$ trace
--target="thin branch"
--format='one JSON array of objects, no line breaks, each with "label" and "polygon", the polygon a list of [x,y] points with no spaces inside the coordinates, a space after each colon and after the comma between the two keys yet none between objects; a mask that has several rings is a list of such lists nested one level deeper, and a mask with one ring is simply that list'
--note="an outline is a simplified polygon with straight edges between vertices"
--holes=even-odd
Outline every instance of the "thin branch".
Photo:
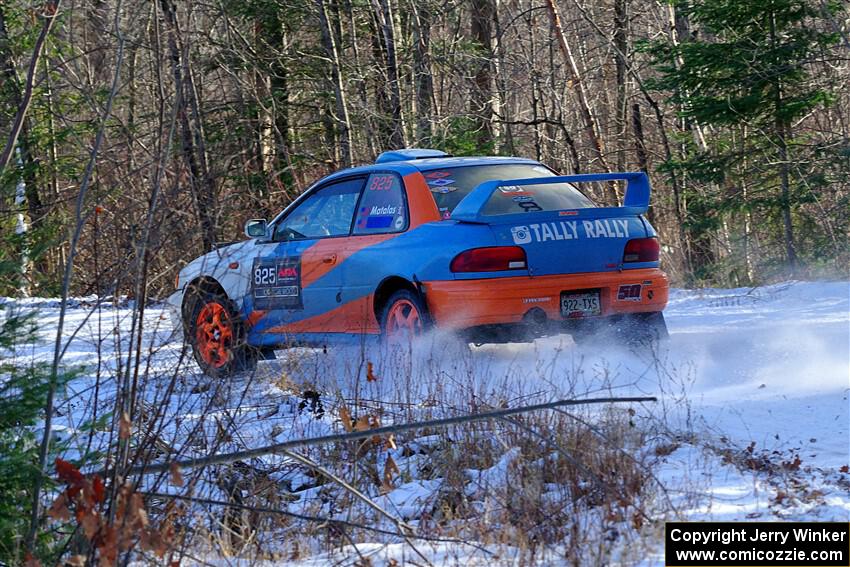
[{"label": "thin branch", "polygon": [[349,483],[340,478],[333,473],[307,457],[287,450],[282,450],[281,454],[287,456],[320,473],[335,482],[358,499],[365,503],[368,506],[394,523],[401,533],[406,534],[411,534],[415,532],[412,527],[401,519],[394,516],[379,506],[371,499]]},{"label": "thin branch", "polygon": [[462,545],[473,547],[492,556],[492,553],[485,548],[463,540],[452,538],[444,538],[419,535],[407,535],[364,524],[327,517],[307,515],[280,509],[260,506],[249,505],[211,499],[154,492],[139,492],[145,496],[155,498],[172,499],[181,500],[193,503],[227,507],[254,512],[280,515],[310,522],[340,526],[356,529],[361,529],[385,535],[403,538],[407,537],[424,541]]},{"label": "thin branch", "polygon": [[30,523],[25,543],[27,551],[32,552],[40,516],[40,495],[50,442],[55,393],[57,388],[59,365],[64,352],[62,338],[68,298],[70,291],[70,285],[78,243],[88,215],[83,213],[85,200],[106,128],[107,122],[112,112],[112,106],[118,92],[124,51],[124,39],[120,27],[120,17],[122,6],[122,0],[118,0],[115,10],[114,27],[118,42],[115,66],[111,88],[89,158],[81,180],[79,192],[77,197],[75,214],[76,226],[71,238],[63,279],[61,302],[54,349],[47,400],[45,404],[45,418],[43,435],[39,451],[39,472],[34,481]]},{"label": "thin branch", "polygon": [[36,70],[48,35],[57,17],[61,0],[57,0],[52,4],[48,2],[45,6],[44,23],[35,44],[26,79],[25,90],[18,109],[13,126],[0,159],[0,176],[4,172],[9,163],[25,120],[32,98],[35,81]]},{"label": "thin branch", "polygon": [[[445,418],[387,426],[361,431],[292,440],[262,447],[192,459],[134,467],[127,471],[127,475],[167,472],[174,463],[181,468],[192,468],[214,464],[222,464],[282,452],[293,448],[362,439],[416,429],[433,428],[498,418],[530,412],[560,407],[614,403],[640,403],[657,401],[656,397],[605,397],[600,398],[557,400],[550,402]],[[109,472],[102,469],[96,473],[104,476]]]}]

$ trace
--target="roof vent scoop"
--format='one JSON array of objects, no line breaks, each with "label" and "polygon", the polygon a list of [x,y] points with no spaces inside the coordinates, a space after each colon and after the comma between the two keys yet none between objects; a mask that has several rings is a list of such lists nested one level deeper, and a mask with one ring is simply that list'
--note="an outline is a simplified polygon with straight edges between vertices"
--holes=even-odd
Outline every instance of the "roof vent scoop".
[{"label": "roof vent scoop", "polygon": [[430,158],[453,157],[448,154],[438,150],[430,149],[408,148],[406,149],[397,150],[382,152],[377,158],[375,162],[377,164],[392,162],[413,160]]}]

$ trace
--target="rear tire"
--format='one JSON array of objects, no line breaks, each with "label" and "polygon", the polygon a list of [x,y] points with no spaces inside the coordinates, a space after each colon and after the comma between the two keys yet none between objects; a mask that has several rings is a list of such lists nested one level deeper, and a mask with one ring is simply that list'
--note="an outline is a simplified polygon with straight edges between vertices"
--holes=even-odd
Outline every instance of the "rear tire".
[{"label": "rear tire", "polygon": [[229,378],[237,374],[256,370],[259,351],[247,344],[245,327],[231,301],[221,294],[206,292],[200,292],[196,298],[187,323],[187,338],[192,348],[194,358],[204,374],[212,378]]},{"label": "rear tire", "polygon": [[656,346],[670,338],[664,317],[662,312],[629,314],[613,317],[582,325],[571,334],[574,341],[577,345],[582,346],[593,343],[618,347]]},{"label": "rear tire", "polygon": [[383,340],[389,344],[401,344],[408,342],[425,333],[430,327],[431,322],[425,305],[419,295],[403,288],[395,292],[391,295],[381,309],[380,324]]},{"label": "rear tire", "polygon": [[662,312],[654,312],[652,313],[639,313],[628,316],[615,328],[615,337],[619,342],[631,346],[655,346],[668,339],[669,335]]}]

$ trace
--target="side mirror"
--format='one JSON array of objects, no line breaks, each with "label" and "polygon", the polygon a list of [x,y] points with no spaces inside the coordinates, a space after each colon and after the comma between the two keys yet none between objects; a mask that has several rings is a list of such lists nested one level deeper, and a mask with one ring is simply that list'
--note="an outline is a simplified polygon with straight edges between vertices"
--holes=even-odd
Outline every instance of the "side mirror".
[{"label": "side mirror", "polygon": [[264,238],[267,234],[267,223],[266,219],[251,219],[245,222],[244,229],[245,235],[251,238]]}]

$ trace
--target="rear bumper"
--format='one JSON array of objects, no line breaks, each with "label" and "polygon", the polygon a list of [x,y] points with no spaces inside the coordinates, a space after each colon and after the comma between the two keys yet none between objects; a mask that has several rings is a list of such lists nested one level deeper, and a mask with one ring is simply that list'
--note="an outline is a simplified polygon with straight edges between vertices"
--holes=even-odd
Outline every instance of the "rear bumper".
[{"label": "rear bumper", "polygon": [[[471,280],[457,280],[424,282],[425,294],[431,316],[439,328],[462,329],[490,325],[507,325],[524,323],[531,314],[539,320],[541,311],[549,322],[565,321],[560,312],[560,295],[562,291],[600,289],[601,318],[620,314],[657,312],[663,310],[668,301],[669,285],[666,276],[658,267],[611,272],[529,277],[517,277]],[[640,299],[618,299],[619,286],[641,284]]]}]

